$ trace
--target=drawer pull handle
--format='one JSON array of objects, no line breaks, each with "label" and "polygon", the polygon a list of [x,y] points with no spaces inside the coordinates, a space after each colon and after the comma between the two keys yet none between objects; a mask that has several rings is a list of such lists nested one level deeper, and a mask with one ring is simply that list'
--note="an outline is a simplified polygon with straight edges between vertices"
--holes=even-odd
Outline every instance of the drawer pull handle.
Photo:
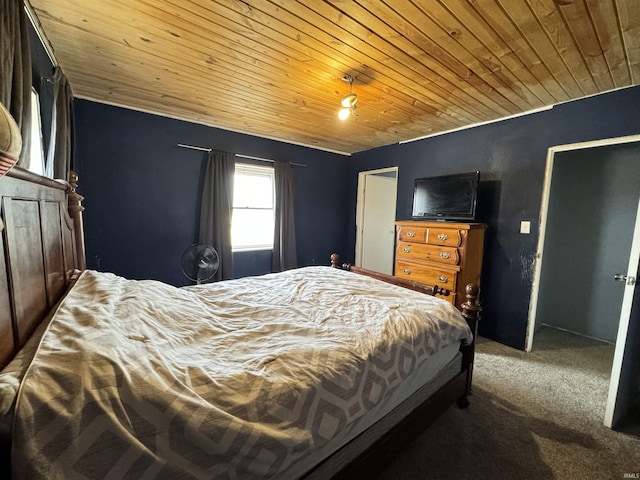
[{"label": "drawer pull handle", "polygon": [[448,282],[448,278],[446,276],[442,276],[442,275],[438,277],[438,281],[443,283],[447,283]]},{"label": "drawer pull handle", "polygon": [[405,253],[410,253],[411,251],[411,247],[406,246],[402,248],[402,251]]},{"label": "drawer pull handle", "polygon": [[445,259],[449,259],[451,256],[452,255],[448,252],[440,252],[439,254],[441,258]]},{"label": "drawer pull handle", "polygon": [[407,237],[408,237],[412,238],[416,236],[416,232],[412,231],[408,231],[407,233]]},{"label": "drawer pull handle", "polygon": [[410,275],[411,274],[411,270],[406,268],[404,270],[403,268],[403,273],[407,275]]},{"label": "drawer pull handle", "polygon": [[448,239],[448,235],[443,233],[441,233],[437,235],[437,238],[442,241],[444,241]]}]

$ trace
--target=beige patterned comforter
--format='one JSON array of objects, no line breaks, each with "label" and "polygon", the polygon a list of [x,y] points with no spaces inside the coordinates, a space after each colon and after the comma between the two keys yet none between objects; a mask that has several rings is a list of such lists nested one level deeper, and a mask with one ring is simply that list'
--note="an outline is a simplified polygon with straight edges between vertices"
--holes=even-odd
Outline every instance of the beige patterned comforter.
[{"label": "beige patterned comforter", "polygon": [[111,274],[85,271],[61,305],[46,334],[20,388],[15,408],[13,458],[14,479],[99,478],[109,479],[182,478],[250,479],[277,476],[333,437],[341,428],[363,415],[433,353],[472,334],[458,311],[446,302],[347,272],[325,267],[309,267],[282,273],[178,289],[155,281],[130,281]]}]

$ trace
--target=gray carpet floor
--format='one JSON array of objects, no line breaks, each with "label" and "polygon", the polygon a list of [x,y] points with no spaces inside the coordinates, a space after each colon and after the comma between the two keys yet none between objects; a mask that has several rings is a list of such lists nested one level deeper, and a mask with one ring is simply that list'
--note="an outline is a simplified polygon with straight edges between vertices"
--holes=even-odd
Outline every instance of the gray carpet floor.
[{"label": "gray carpet floor", "polygon": [[378,480],[403,479],[605,479],[640,478],[640,437],[608,429],[603,423],[614,346],[547,327],[536,333],[533,352],[527,353],[482,338],[478,340],[474,378],[474,394],[470,397],[471,407],[463,410],[453,406],[407,448],[379,475]]}]

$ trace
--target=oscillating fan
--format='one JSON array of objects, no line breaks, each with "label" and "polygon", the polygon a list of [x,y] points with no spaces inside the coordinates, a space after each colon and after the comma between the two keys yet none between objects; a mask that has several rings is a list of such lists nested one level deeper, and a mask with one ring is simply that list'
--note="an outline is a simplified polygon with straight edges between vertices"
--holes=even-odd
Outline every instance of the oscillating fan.
[{"label": "oscillating fan", "polygon": [[217,252],[214,247],[204,244],[194,244],[186,249],[183,253],[181,259],[181,267],[186,277],[198,284],[205,283],[215,275],[219,268],[219,257]]}]

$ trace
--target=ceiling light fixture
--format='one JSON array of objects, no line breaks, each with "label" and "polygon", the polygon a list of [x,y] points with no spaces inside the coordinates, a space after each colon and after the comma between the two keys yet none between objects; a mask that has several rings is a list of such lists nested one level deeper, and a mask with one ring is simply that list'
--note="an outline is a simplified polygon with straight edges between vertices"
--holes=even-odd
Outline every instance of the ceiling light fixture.
[{"label": "ceiling light fixture", "polygon": [[356,104],[358,99],[357,95],[354,93],[352,93],[352,85],[355,78],[350,75],[344,75],[342,78],[343,81],[348,82],[350,86],[350,90],[348,94],[341,100],[341,105],[342,107],[338,113],[339,118],[344,121],[351,115],[355,115]]}]

